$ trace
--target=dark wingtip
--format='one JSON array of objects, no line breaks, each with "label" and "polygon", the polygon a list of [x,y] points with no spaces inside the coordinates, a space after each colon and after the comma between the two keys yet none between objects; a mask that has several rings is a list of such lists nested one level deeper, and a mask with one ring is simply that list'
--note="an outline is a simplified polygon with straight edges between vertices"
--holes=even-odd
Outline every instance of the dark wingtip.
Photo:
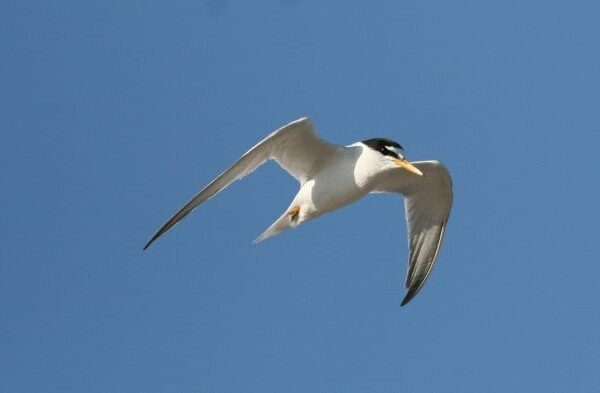
[{"label": "dark wingtip", "polygon": [[143,250],[145,250],[160,236],[159,234],[155,234],[146,244],[143,248]]},{"label": "dark wingtip", "polygon": [[401,307],[404,306],[410,302],[414,297],[417,294],[418,290],[409,289],[409,290],[405,296],[401,303]]}]

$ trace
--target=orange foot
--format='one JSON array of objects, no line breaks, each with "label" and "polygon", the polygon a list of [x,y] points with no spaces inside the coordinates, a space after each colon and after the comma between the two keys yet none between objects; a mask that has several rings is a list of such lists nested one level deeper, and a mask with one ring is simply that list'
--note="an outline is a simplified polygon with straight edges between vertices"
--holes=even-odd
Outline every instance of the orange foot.
[{"label": "orange foot", "polygon": [[287,212],[287,215],[290,216],[291,220],[294,221],[297,219],[300,211],[300,207],[299,206],[295,206]]}]

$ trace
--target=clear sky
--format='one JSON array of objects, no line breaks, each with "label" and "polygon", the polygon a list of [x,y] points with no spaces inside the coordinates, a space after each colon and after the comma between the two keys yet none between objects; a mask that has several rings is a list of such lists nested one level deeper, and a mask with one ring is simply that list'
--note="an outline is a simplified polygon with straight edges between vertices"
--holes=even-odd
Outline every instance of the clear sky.
[{"label": "clear sky", "polygon": [[[462,2],[436,1],[170,1],[39,2],[7,0],[0,5],[1,244],[0,249],[0,391],[7,392],[589,392],[600,390],[600,307],[598,235],[600,231],[598,149],[600,138],[600,6],[596,1],[532,1]],[[255,246],[250,243],[286,208],[298,185],[272,162],[204,205],[145,252],[140,250],[151,234],[194,193],[270,131],[305,114],[312,118],[323,138],[342,145],[377,136],[399,140],[412,160],[439,159],[453,174],[455,199],[447,235],[432,277],[414,301],[401,309],[407,254],[403,204],[396,195],[375,195]]]}]

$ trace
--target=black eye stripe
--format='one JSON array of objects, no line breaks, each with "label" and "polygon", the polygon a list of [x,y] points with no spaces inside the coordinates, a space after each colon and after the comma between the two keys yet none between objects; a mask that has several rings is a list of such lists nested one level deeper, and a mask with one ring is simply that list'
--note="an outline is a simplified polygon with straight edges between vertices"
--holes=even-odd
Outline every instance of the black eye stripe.
[{"label": "black eye stripe", "polygon": [[393,158],[398,158],[398,154],[395,152],[388,150],[384,148],[380,150],[381,153],[385,155],[395,157]]}]

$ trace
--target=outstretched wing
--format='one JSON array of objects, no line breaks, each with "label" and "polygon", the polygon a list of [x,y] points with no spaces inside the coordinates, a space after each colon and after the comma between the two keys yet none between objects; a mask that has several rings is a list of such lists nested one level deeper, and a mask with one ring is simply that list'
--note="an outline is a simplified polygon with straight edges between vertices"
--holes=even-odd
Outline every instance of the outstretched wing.
[{"label": "outstretched wing", "polygon": [[440,163],[436,161],[413,162],[424,174],[423,178],[401,169],[390,171],[374,191],[396,192],[405,195],[405,202],[406,218],[408,226],[409,255],[408,270],[406,281],[407,293],[401,304],[403,306],[409,302],[421,289],[431,272],[436,260],[443,238],[453,199],[451,178],[446,168]]},{"label": "outstretched wing", "polygon": [[311,178],[323,161],[328,159],[340,149],[336,146],[324,141],[319,138],[310,119],[303,117],[284,126],[275,131],[246,152],[238,161],[213,180],[176,213],[156,232],[144,247],[145,250],[150,244],[174,226],[193,210],[201,204],[227,187],[236,180],[240,179],[249,174],[269,159],[274,159],[284,169],[301,183]]}]

